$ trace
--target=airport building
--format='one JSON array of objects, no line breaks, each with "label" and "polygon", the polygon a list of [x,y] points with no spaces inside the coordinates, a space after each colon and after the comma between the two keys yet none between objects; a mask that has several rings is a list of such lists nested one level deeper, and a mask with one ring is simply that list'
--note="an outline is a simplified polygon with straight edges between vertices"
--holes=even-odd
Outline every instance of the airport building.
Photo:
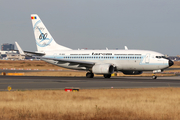
[{"label": "airport building", "polygon": [[17,54],[17,51],[0,51],[0,59],[7,59],[7,54]]},{"label": "airport building", "polygon": [[7,55],[6,53],[7,57],[5,57],[9,60],[25,60],[25,55],[23,55],[15,53],[8,53]]},{"label": "airport building", "polygon": [[19,60],[32,59],[36,59],[38,58],[28,56],[20,55],[18,51],[16,50],[12,51],[0,51],[0,59],[7,60]]},{"label": "airport building", "polygon": [[14,50],[14,44],[4,43],[6,44],[2,44],[1,46],[1,50],[4,51],[10,51]]}]

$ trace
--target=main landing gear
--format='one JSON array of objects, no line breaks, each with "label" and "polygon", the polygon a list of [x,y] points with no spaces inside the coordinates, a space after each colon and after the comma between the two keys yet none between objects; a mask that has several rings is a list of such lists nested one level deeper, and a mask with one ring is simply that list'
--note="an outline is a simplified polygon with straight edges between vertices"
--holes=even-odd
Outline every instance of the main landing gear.
[{"label": "main landing gear", "polygon": [[104,78],[110,78],[111,76],[111,74],[104,74]]},{"label": "main landing gear", "polygon": [[87,72],[86,75],[87,78],[93,78],[94,76],[94,74],[90,72]]},{"label": "main landing gear", "polygon": [[157,76],[154,74],[153,73],[152,79],[157,79]]},{"label": "main landing gear", "polygon": [[[94,77],[94,73],[90,72],[87,72],[86,75],[87,78],[93,78]],[[110,78],[111,76],[111,74],[104,74],[104,76],[103,74],[104,78]]]}]

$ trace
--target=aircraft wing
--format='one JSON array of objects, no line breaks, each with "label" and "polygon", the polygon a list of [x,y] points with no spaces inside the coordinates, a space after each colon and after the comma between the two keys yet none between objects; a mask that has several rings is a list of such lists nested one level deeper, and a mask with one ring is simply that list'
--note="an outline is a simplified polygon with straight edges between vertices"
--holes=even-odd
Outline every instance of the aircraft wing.
[{"label": "aircraft wing", "polygon": [[52,58],[44,57],[40,57],[40,59],[45,60],[51,60],[58,61],[59,64],[63,63],[61,64],[65,63],[69,63],[69,66],[74,65],[79,65],[79,67],[86,67],[90,68],[96,63],[92,62],[81,61],[75,60],[70,60],[64,59]]},{"label": "aircraft wing", "polygon": [[17,42],[15,42],[16,45],[18,49],[20,54],[23,55],[25,55],[24,51],[23,51]]}]

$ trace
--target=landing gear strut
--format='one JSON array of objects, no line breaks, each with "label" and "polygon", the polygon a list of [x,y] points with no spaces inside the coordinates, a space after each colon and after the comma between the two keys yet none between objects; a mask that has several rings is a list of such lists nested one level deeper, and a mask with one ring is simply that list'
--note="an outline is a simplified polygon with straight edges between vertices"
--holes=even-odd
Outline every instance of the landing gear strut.
[{"label": "landing gear strut", "polygon": [[87,72],[86,75],[87,78],[93,78],[94,76],[94,74],[90,72]]},{"label": "landing gear strut", "polygon": [[111,76],[111,74],[104,74],[104,78],[110,78]]},{"label": "landing gear strut", "polygon": [[157,76],[154,74],[152,77],[152,79],[157,79]]}]

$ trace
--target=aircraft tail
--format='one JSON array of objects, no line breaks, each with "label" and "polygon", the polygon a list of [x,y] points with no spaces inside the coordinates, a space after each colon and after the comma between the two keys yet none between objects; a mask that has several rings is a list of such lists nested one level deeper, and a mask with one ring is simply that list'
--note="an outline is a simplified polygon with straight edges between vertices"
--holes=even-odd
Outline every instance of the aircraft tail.
[{"label": "aircraft tail", "polygon": [[47,29],[37,14],[31,14],[31,18],[34,32],[36,43],[38,52],[54,51],[57,50],[71,50],[70,48],[57,44]]}]

